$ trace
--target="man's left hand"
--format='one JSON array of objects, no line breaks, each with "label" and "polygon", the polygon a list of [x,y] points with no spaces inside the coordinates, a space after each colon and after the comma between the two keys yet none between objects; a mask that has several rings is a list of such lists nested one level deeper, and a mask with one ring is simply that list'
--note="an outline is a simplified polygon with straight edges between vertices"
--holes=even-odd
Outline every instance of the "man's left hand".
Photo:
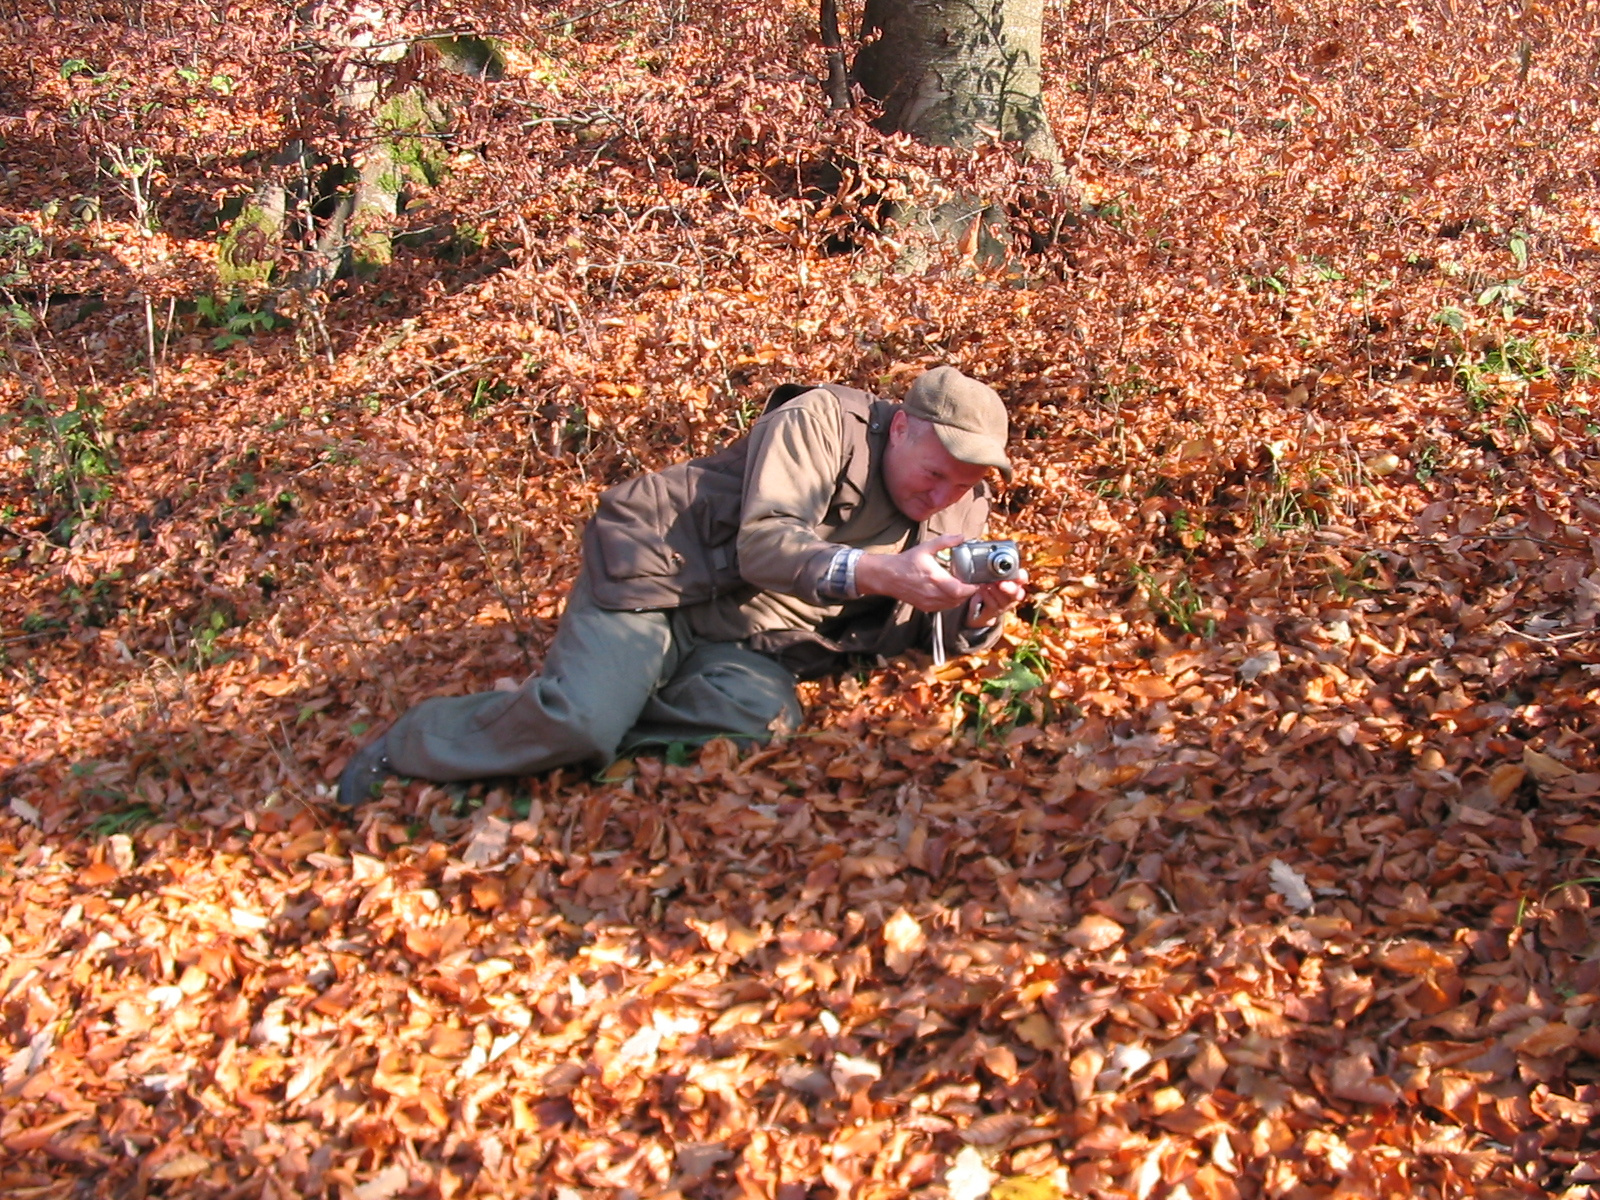
[{"label": "man's left hand", "polygon": [[968,628],[984,628],[992,625],[1007,611],[1019,604],[1026,594],[1026,584],[1029,580],[1028,572],[1023,568],[1015,580],[1007,580],[982,585],[969,601],[966,623]]}]

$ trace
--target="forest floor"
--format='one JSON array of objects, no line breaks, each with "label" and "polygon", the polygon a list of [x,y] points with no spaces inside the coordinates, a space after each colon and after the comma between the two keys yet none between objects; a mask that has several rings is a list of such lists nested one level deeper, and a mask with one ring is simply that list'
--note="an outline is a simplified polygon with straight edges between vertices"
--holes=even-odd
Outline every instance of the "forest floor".
[{"label": "forest floor", "polygon": [[[244,194],[288,135],[302,63],[269,5],[216,24],[203,6],[140,5],[142,26],[17,0],[0,43],[5,345],[0,436],[0,1192],[12,1197],[894,1196],[1051,1197],[1593,1196],[1600,1181],[1600,629],[1600,185],[1592,3],[1456,18],[1451,3],[1204,5],[1143,48],[1144,25],[1074,0],[1049,8],[1049,105],[1073,175],[1065,190],[996,151],[934,152],[825,111],[806,5],[624,4],[524,37],[503,82],[431,79],[459,113],[449,179],[407,201],[395,263],[374,278],[279,301],[217,289],[217,203]],[[948,361],[996,386],[1011,406],[1017,479],[1000,493],[995,525],[1023,541],[1037,587],[994,654],[935,669],[924,655],[803,689],[805,727],[754,754],[722,742],[581,773],[453,788],[398,781],[353,815],[331,806],[331,785],[351,751],[421,698],[509,685],[537,668],[577,565],[580,526],[605,485],[735,439],[777,383],[834,380],[897,396],[920,369]],[[945,188],[1007,198],[1015,256],[1007,272],[950,257],[908,278],[877,203]]]}]

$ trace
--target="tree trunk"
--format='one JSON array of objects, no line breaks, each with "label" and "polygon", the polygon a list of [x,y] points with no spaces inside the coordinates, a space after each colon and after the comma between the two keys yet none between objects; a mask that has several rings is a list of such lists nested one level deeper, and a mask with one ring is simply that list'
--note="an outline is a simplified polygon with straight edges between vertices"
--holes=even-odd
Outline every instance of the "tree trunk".
[{"label": "tree trunk", "polygon": [[884,108],[880,126],[940,145],[969,146],[989,136],[1019,142],[1033,157],[1060,167],[1061,160],[1041,97],[1040,53],[1044,0],[866,0],[862,29],[862,45],[854,64],[854,78]]}]

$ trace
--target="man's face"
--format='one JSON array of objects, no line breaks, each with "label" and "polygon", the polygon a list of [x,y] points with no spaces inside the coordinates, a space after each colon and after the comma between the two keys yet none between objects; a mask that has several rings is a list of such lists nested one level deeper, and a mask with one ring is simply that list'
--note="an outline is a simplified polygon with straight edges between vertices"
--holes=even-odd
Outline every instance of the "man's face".
[{"label": "man's face", "polygon": [[884,479],[891,499],[902,513],[915,522],[921,522],[956,503],[986,476],[989,468],[955,459],[944,447],[930,423],[911,418],[903,411],[897,411],[892,419],[884,461]]}]

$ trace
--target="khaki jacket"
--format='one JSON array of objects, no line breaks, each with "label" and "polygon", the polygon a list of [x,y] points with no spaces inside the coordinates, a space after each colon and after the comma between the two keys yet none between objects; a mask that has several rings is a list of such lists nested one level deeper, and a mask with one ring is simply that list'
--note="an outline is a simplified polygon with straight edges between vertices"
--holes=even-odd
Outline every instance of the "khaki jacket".
[{"label": "khaki jacket", "polygon": [[[804,679],[838,669],[850,656],[890,656],[931,641],[931,623],[927,615],[884,596],[836,604],[816,591],[839,545],[889,554],[945,533],[981,537],[988,513],[988,492],[982,486],[922,524],[913,523],[895,508],[882,481],[882,461],[895,404],[843,386],[779,388],[748,436],[716,454],[628,480],[603,494],[583,540],[599,606],[625,610],[685,608],[697,634],[715,640],[748,640],[753,648],[778,658]],[[947,651],[963,654],[987,644],[999,630],[964,631],[964,604],[946,615]]]}]

